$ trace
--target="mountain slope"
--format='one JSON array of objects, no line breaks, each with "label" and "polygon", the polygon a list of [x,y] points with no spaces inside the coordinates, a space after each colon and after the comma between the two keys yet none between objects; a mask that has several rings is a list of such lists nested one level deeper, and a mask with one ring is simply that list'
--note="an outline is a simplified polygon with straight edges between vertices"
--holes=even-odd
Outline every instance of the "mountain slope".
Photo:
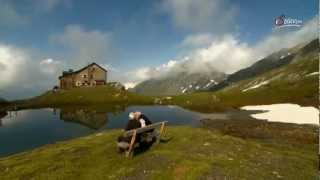
[{"label": "mountain slope", "polygon": [[199,92],[183,95],[175,96],[171,99],[171,103],[190,109],[205,112],[214,112],[218,110],[225,110],[231,108],[238,108],[242,106],[249,105],[274,104],[277,103],[293,103],[305,106],[311,106],[318,107],[319,101],[318,95],[319,87],[319,59],[318,55],[319,51],[319,43],[312,42],[301,48],[297,51],[295,56],[290,63],[263,73],[259,75],[230,84],[228,86],[216,91]]},{"label": "mountain slope", "polygon": [[137,85],[132,91],[140,94],[151,95],[174,95],[186,93],[193,92],[200,90],[207,90],[214,85],[215,85],[222,81],[225,77],[225,73],[214,72],[208,73],[210,74],[204,73],[195,73],[191,74],[187,73],[178,73],[174,75],[170,75],[163,78],[147,80]]},{"label": "mountain slope", "polygon": [[4,104],[8,102],[4,99],[0,97],[0,104]]},{"label": "mountain slope", "polygon": [[306,56],[308,54],[314,52],[316,52],[319,45],[318,39],[316,39],[303,46],[303,44],[297,45],[296,47],[288,49],[283,49],[268,56],[260,60],[249,67],[245,68],[234,73],[228,76],[225,80],[218,84],[210,88],[210,90],[218,90],[228,86],[232,84],[233,83],[246,79],[252,78],[274,69],[281,67],[290,63],[298,59],[302,59],[300,57]]},{"label": "mountain slope", "polygon": [[314,51],[295,57],[292,62],[287,65],[275,69],[262,74],[256,77],[237,82],[225,88],[218,92],[228,98],[227,96],[233,96],[232,100],[236,101],[237,97],[248,98],[247,102],[251,102],[258,104],[261,102],[268,103],[279,102],[292,102],[304,105],[312,105],[317,106],[318,102],[319,74],[318,50],[314,50]]},{"label": "mountain slope", "polygon": [[318,38],[308,43],[300,44],[292,48],[287,49],[283,49],[268,56],[258,61],[249,67],[245,68],[227,76],[223,73],[213,72],[210,74],[198,73],[194,74],[182,73],[178,73],[174,75],[170,75],[160,79],[153,79],[147,80],[139,84],[134,88],[131,91],[141,94],[150,95],[176,95],[195,92],[198,91],[205,91],[209,90],[214,91],[220,90],[233,84],[240,81],[256,77],[262,74],[270,71],[287,65],[294,61],[301,59],[311,53],[316,52],[319,46]]}]

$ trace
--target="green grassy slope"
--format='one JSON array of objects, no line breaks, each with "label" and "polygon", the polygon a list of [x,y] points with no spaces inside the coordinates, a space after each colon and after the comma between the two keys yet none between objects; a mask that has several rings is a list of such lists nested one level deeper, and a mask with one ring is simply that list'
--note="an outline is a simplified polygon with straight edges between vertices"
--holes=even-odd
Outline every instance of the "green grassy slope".
[{"label": "green grassy slope", "polygon": [[55,93],[51,91],[46,92],[42,95],[30,99],[12,102],[14,104],[18,104],[18,106],[22,108],[39,107],[48,107],[70,105],[76,105],[99,104],[115,104],[119,105],[124,104],[149,104],[153,102],[153,98],[146,96],[137,95],[133,93],[127,92],[129,91],[120,90],[110,86],[99,86],[101,87],[89,88],[78,88],[67,90],[60,90]]},{"label": "green grassy slope", "polygon": [[115,143],[116,137],[122,132],[114,130],[55,144],[45,146],[32,151],[3,158],[0,158],[0,179],[4,180],[23,179],[138,179],[206,179],[210,178],[217,179],[274,179],[278,178],[287,179],[315,179],[317,175],[317,144],[305,144],[293,145],[278,143],[270,143],[272,140],[243,139],[222,134],[218,132],[200,128],[182,127],[172,127],[168,129],[166,137],[167,141],[161,143],[153,146],[148,150],[142,153],[137,154],[131,159],[127,159],[123,155],[116,153],[116,147]]},{"label": "green grassy slope", "polygon": [[[256,77],[235,83],[221,90],[214,92],[202,92],[178,96],[175,96],[169,103],[177,104],[183,107],[206,112],[207,111],[223,110],[227,108],[237,108],[246,105],[253,105],[279,103],[296,103],[302,105],[311,105],[317,107],[318,101],[319,75],[309,75],[312,73],[319,71],[318,53],[314,52],[302,57],[299,57],[289,64],[262,74]],[[244,90],[267,80],[268,83],[258,88],[251,89],[246,91]]]}]

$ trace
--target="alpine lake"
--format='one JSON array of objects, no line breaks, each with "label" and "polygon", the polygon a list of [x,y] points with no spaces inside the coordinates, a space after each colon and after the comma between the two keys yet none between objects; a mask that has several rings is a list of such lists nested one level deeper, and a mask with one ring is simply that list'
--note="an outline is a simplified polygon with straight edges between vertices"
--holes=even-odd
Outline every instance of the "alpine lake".
[{"label": "alpine lake", "polygon": [[[221,113],[212,113],[208,114],[187,110],[177,106],[118,106],[107,106],[68,106],[57,108],[51,108],[33,109],[14,111],[9,111],[0,113],[0,157],[22,152],[29,150],[48,144],[56,143],[56,142],[84,136],[102,131],[108,131],[108,129],[122,129],[126,126],[128,119],[128,113],[135,111],[140,111],[146,115],[152,122],[168,121],[168,126],[173,126],[186,125],[194,127],[202,127],[213,123],[213,127],[224,129],[228,122],[244,125],[249,123],[267,123],[264,121],[252,119],[249,114],[254,112],[238,110],[232,110]],[[241,126],[239,129],[243,129]]]}]

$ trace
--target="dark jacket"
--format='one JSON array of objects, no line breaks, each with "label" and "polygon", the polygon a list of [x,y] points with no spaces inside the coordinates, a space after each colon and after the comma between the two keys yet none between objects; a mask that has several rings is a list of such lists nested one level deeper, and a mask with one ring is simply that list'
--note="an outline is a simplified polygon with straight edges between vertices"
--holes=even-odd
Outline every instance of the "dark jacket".
[{"label": "dark jacket", "polygon": [[[142,119],[145,121],[145,125],[147,126],[153,123],[149,120],[149,118],[143,114],[142,113],[139,117],[139,120]],[[155,131],[153,130],[155,129],[151,129],[147,131],[145,132],[147,133]]]},{"label": "dark jacket", "polygon": [[140,122],[136,120],[129,120],[125,129],[126,131],[134,129],[140,128],[141,126]]},{"label": "dark jacket", "polygon": [[149,125],[153,123],[149,120],[149,118],[148,117],[143,114],[142,113],[139,117],[139,119],[141,119],[145,120],[146,125]]},{"label": "dark jacket", "polygon": [[[128,131],[134,129],[140,128],[141,126],[140,122],[136,120],[129,120],[125,128],[125,131]],[[127,137],[121,136],[118,137],[118,142],[125,142],[130,143],[132,136]],[[140,140],[140,135],[137,135],[136,140],[136,142],[139,142]]]}]

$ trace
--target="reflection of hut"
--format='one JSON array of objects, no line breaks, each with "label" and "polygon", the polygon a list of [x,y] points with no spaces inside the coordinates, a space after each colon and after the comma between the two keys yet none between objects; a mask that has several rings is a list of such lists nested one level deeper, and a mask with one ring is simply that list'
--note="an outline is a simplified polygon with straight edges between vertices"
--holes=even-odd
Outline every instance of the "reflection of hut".
[{"label": "reflection of hut", "polygon": [[1,119],[7,115],[7,112],[5,111],[0,111],[0,126],[2,126],[2,120]]},{"label": "reflection of hut", "polygon": [[78,123],[93,129],[98,129],[102,127],[106,124],[108,120],[107,113],[105,112],[99,112],[92,110],[80,109],[74,110],[76,109],[61,109],[60,115],[60,119],[64,120],[65,121]]}]

